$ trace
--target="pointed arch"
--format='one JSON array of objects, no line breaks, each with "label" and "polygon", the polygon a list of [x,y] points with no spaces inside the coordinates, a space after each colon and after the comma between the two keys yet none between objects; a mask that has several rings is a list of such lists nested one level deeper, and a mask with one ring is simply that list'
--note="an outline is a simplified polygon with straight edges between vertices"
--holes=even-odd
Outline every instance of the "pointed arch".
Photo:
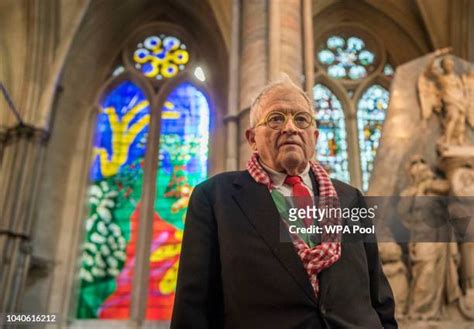
[{"label": "pointed arch", "polygon": [[[148,236],[152,234],[154,209],[156,175],[158,171],[158,156],[160,127],[163,122],[160,115],[163,102],[170,90],[186,78],[201,88],[211,106],[211,124],[209,161],[206,165],[208,170],[212,174],[222,171],[226,162],[222,156],[225,145],[223,119],[227,102],[227,74],[228,52],[222,37],[224,32],[216,22],[215,12],[207,2],[191,0],[186,5],[167,0],[158,2],[147,0],[138,3],[100,4],[93,2],[85,9],[84,18],[65,56],[60,82],[63,92],[54,105],[51,125],[55,132],[51,137],[46,157],[49,164],[45,171],[44,182],[39,193],[42,206],[39,210],[38,221],[50,223],[58,242],[44,240],[45,245],[54,249],[54,256],[58,263],[53,272],[50,297],[46,299],[39,293],[35,301],[45,301],[50,312],[59,312],[61,318],[70,318],[74,326],[87,327],[96,327],[101,325],[99,321],[89,320],[98,316],[76,318],[79,288],[78,271],[80,263],[78,257],[82,252],[86,230],[84,226],[89,211],[86,206],[90,200],[86,191],[89,186],[93,151],[93,140],[98,106],[93,106],[102,101],[97,95],[105,95],[128,74],[131,81],[142,89],[150,102],[150,115],[142,197],[142,206],[138,230],[141,236],[137,241],[137,256],[130,290],[134,292],[129,300],[129,320],[116,322],[125,327],[131,318],[145,321],[148,276],[142,263],[150,262]],[[190,56],[186,65],[173,77],[154,81],[138,70],[131,58],[139,43],[143,43],[148,36],[147,31],[156,25],[172,24],[169,29],[159,29],[155,33],[176,36],[185,44]],[[196,66],[202,67],[206,76],[206,82],[195,81],[192,75]],[[66,182],[58,182],[57,177],[62,177]],[[179,30],[191,35],[188,39]],[[101,307],[101,315],[105,314],[105,308]]]}]

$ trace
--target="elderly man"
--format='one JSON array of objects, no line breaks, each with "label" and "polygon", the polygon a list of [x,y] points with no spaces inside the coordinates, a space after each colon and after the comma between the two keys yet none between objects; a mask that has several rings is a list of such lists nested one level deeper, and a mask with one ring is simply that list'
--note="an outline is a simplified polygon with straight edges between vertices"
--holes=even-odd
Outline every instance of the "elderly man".
[{"label": "elderly man", "polygon": [[394,305],[392,293],[381,267],[376,243],[359,242],[345,243],[338,241],[316,241],[286,232],[289,242],[285,242],[281,235],[282,219],[281,200],[291,196],[300,201],[299,207],[316,197],[336,198],[342,207],[366,207],[361,195],[355,188],[336,180],[330,180],[322,167],[313,160],[318,135],[311,101],[301,89],[286,78],[266,86],[251,106],[250,127],[246,132],[246,137],[254,153],[247,165],[247,170],[220,174],[197,186],[192,194],[187,214],[172,323],[172,329],[199,328],[287,329],[306,328],[398,328],[394,316]]}]

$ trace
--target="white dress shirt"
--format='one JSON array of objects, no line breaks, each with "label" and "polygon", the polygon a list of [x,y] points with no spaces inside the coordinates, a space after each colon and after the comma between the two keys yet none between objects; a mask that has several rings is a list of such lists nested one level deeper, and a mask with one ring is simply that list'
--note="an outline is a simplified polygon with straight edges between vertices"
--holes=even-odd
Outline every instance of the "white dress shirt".
[{"label": "white dress shirt", "polygon": [[[292,187],[283,183],[288,175],[285,173],[279,172],[265,165],[262,161],[258,161],[264,169],[269,175],[274,185],[276,190],[281,193],[285,197],[292,197]],[[302,178],[303,183],[308,189],[313,198],[314,194],[311,178],[309,174],[310,165],[309,162],[303,172],[298,175]]]}]

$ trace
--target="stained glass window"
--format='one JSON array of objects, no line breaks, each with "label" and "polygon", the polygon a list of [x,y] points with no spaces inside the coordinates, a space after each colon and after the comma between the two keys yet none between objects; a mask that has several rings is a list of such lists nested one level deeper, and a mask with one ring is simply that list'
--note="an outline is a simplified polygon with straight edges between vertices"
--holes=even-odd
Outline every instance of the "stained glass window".
[{"label": "stained glass window", "polygon": [[368,189],[369,178],[373,168],[373,163],[381,134],[382,127],[389,101],[389,92],[380,85],[376,84],[368,88],[357,103],[357,115],[359,142],[360,150],[363,188],[364,190]]},{"label": "stained glass window", "polygon": [[[146,301],[145,315],[147,320],[170,320],[174,301],[185,216],[193,187],[207,178],[210,119],[210,102],[206,93],[189,81],[179,82],[175,78],[180,72],[189,70],[190,52],[183,40],[168,33],[153,33],[145,36],[131,46],[124,47],[122,55],[113,65],[109,76],[115,80],[110,88],[102,95],[96,120],[93,144],[93,157],[90,169],[90,187],[88,191],[88,210],[84,224],[86,232],[81,248],[81,263],[75,315],[79,319],[108,319],[121,320],[130,319],[132,303],[132,283],[136,267],[144,261],[143,255],[137,250],[140,219],[152,224],[147,295],[139,297]],[[151,168],[148,160],[145,174],[145,156],[154,147],[158,148],[157,174],[155,182],[143,181]],[[166,90],[170,87],[174,87],[159,108],[150,106],[160,99],[156,84],[152,86],[153,80],[161,80],[159,90]],[[205,81],[204,71],[197,65],[193,70],[196,80]],[[155,204],[149,213],[140,213],[141,204],[151,202]],[[149,125],[154,115],[161,115],[160,126]],[[148,135],[151,128],[160,130],[160,141],[147,139],[152,136],[156,136],[157,130]],[[134,80],[146,89],[158,94],[146,95]],[[146,30],[154,28],[147,25]],[[134,68],[131,73],[127,67]]]},{"label": "stained glass window", "polygon": [[129,301],[119,298],[111,305],[110,296],[114,295],[127,296],[131,291],[132,264],[135,256],[135,248],[130,239],[136,232],[136,214],[142,191],[143,163],[145,157],[150,116],[150,104],[141,89],[130,81],[124,81],[106,94],[100,105],[100,112],[97,116],[93,150],[94,154],[90,176],[91,180],[88,202],[90,209],[85,223],[86,235],[82,250],[82,260],[80,272],[80,285],[77,312],[77,318],[93,318],[124,319],[129,317]]},{"label": "stained glass window", "polygon": [[318,52],[317,57],[318,61],[325,67],[329,75],[330,76],[337,79],[346,79],[357,80],[366,77],[368,73],[374,69],[373,65],[376,59],[374,52],[366,48],[366,44],[361,38],[354,36],[345,37],[336,35],[332,35],[326,41],[324,47]]},{"label": "stained glass window", "polygon": [[[318,160],[330,171],[332,177],[351,183],[367,191],[370,176],[381,133],[382,126],[388,105],[389,93],[382,85],[389,84],[395,73],[394,66],[386,59],[391,57],[373,35],[367,30],[363,30],[356,26],[340,28],[333,32],[324,33],[319,40],[315,53],[316,63],[315,81],[319,82],[312,88],[316,107],[320,133],[317,149]],[[354,145],[358,142],[359,146],[359,161],[352,161],[350,169],[347,151],[348,145]],[[326,87],[330,82],[331,88]],[[347,113],[351,114],[344,118]]]},{"label": "stained glass window", "polygon": [[175,76],[184,69],[189,60],[189,54],[185,46],[179,39],[173,36],[162,35],[154,35],[147,37],[144,41],[137,44],[137,47],[133,55],[133,59],[135,63],[135,67],[142,72],[145,76],[159,80],[166,78],[171,78]]},{"label": "stained glass window", "polygon": [[179,84],[169,95],[163,107],[159,159],[159,169],[157,175],[153,240],[151,250],[149,292],[146,318],[154,320],[170,320],[172,311],[176,285],[178,264],[184,225],[184,221],[190,195],[194,186],[203,181],[207,176],[208,146],[210,112],[208,100],[202,92],[190,83]]},{"label": "stained glass window", "polygon": [[386,64],[385,65],[383,69],[383,74],[388,77],[392,77],[394,73],[394,71],[393,67],[389,64],[388,63]]},{"label": "stained glass window", "polygon": [[321,84],[317,84],[313,89],[313,93],[316,109],[316,115],[318,124],[318,128],[320,132],[317,147],[317,157],[319,161],[327,170],[332,178],[336,178],[346,182],[350,181],[348,166],[346,132],[344,117],[344,113],[342,105],[338,98],[333,94],[329,88]]},{"label": "stained glass window", "polygon": [[125,69],[123,65],[118,65],[112,72],[112,77],[115,77],[119,75],[125,71]]},{"label": "stained glass window", "polygon": [[[171,320],[176,284],[178,264],[184,225],[184,220],[190,195],[194,186],[204,180],[207,176],[208,145],[210,112],[208,100],[202,91],[187,82],[179,85],[172,91],[166,100],[162,109],[162,114],[158,171],[156,183],[156,195],[153,219],[153,228],[150,258],[150,271],[146,318],[150,320]],[[123,269],[120,273],[115,283],[116,289],[109,294],[101,307],[100,318],[122,318],[117,314],[124,314],[123,305],[129,306],[131,301],[131,286],[135,257],[134,250],[137,237],[138,211],[135,211],[127,222],[131,229],[128,239],[126,260],[122,265]]]}]

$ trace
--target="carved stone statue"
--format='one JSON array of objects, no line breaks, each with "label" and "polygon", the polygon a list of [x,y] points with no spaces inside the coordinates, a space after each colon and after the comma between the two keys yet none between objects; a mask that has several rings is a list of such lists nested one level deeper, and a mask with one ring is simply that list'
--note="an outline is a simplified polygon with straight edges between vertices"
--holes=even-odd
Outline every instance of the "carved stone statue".
[{"label": "carved stone statue", "polygon": [[[437,320],[443,316],[444,305],[451,304],[459,299],[462,294],[458,282],[458,271],[459,255],[457,243],[439,243],[440,235],[446,234],[445,226],[436,224],[447,220],[447,212],[443,212],[445,205],[439,203],[439,196],[448,194],[450,187],[448,181],[437,177],[421,156],[413,156],[408,169],[411,179],[411,184],[401,192],[402,200],[399,205],[399,212],[402,217],[403,224],[410,230],[411,238],[408,245],[411,268],[411,281],[407,307],[408,318],[415,320]],[[442,215],[445,214],[446,218],[433,218]]]},{"label": "carved stone statue", "polygon": [[[466,125],[474,126],[474,72],[462,75],[456,73],[453,59],[447,54],[451,49],[442,49],[435,52],[435,55],[427,67],[424,73],[419,76],[418,83],[418,89],[423,119],[428,119],[431,115],[433,111],[442,114],[443,130],[443,134],[438,142],[438,146],[445,147],[451,145],[464,145],[466,141]],[[441,56],[441,60],[437,59]]]},{"label": "carved stone statue", "polygon": [[[368,195],[399,195],[396,211],[391,203],[383,220],[378,222],[379,226],[386,226],[388,241],[394,241],[389,245],[380,247],[382,262],[393,289],[397,304],[397,312],[404,312],[405,319],[400,319],[400,328],[474,328],[474,128],[474,65],[449,53],[447,48],[398,66],[392,82],[390,102],[372,174]],[[458,240],[454,243],[433,241],[448,241],[451,236]],[[435,210],[437,216],[426,216],[430,210]],[[409,289],[404,282],[400,282],[406,276],[408,280]],[[407,232],[412,239],[411,243],[407,243]],[[422,156],[410,158],[414,153]]]},{"label": "carved stone statue", "polygon": [[[453,199],[449,206],[450,210],[450,214],[453,219],[453,226],[467,242],[459,243],[460,256],[461,260],[460,267],[460,277],[464,295],[459,302],[459,309],[464,318],[474,320],[474,242],[474,227],[471,222],[472,222],[474,211],[474,155],[471,150],[467,146],[463,147],[465,154],[457,157],[441,159],[440,163],[450,182]],[[460,226],[457,222],[461,220]]]},{"label": "carved stone statue", "polygon": [[396,306],[395,310],[397,320],[401,320],[405,318],[407,307],[409,288],[407,268],[402,259],[402,254],[403,252],[400,246],[395,242],[384,242],[379,244],[379,250],[380,256],[383,261],[383,270],[388,280],[393,291]]}]

